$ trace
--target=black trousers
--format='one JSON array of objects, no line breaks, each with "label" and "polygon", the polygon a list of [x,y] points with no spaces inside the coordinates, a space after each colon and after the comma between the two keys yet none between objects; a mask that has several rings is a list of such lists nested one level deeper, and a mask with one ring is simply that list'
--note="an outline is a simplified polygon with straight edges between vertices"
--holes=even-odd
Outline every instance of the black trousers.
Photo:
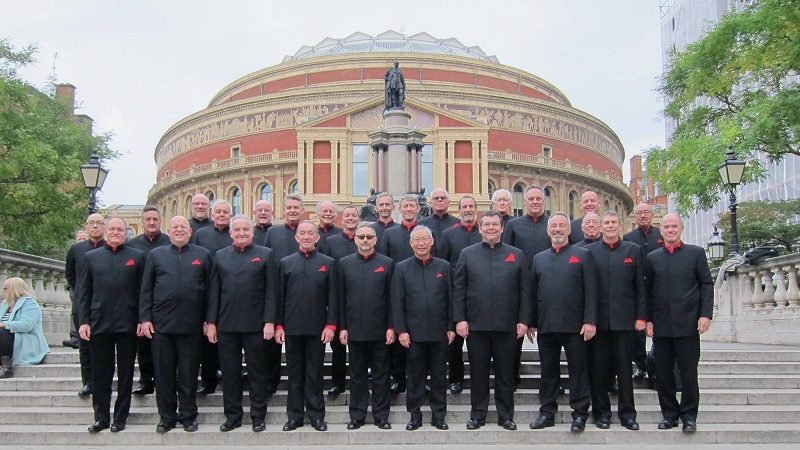
[{"label": "black trousers", "polygon": [[323,395],[323,372],[325,344],[321,342],[319,335],[310,336],[299,335],[297,336],[286,336],[286,351],[288,379],[287,413],[289,420],[296,420],[302,423],[304,416],[304,403],[306,412],[310,421],[324,420],[325,414],[325,405]]},{"label": "black trousers", "polygon": [[330,345],[332,352],[331,379],[333,386],[337,386],[343,390],[345,389],[347,358],[347,349],[336,336],[330,343]]},{"label": "black trousers", "polygon": [[0,356],[13,357],[13,350],[15,337],[14,333],[11,333],[7,328],[3,327],[4,328],[0,328]]},{"label": "black trousers", "polygon": [[[89,342],[79,338],[79,357],[81,372],[82,384],[91,387],[93,383],[92,378],[92,369]],[[73,325],[79,328],[77,312],[72,312],[72,317]],[[75,311],[74,306],[72,311]]]},{"label": "black trousers", "polygon": [[242,399],[243,401],[242,356],[243,350],[247,363],[248,371],[250,409],[250,417],[264,419],[267,411],[266,374],[265,342],[262,331],[256,332],[218,332],[218,338],[220,363],[223,374],[222,382],[224,415],[228,421],[241,422],[243,415]]},{"label": "black trousers", "polygon": [[153,337],[151,346],[154,359],[156,401],[161,421],[171,424],[188,420],[196,420],[198,412],[196,401],[196,394],[199,369],[202,357],[202,341],[206,338],[201,334],[173,334],[156,332]]},{"label": "black trousers", "polygon": [[[657,381],[656,386],[660,405],[663,417],[670,420],[680,418],[684,421],[689,420],[696,420],[699,404],[698,365],[700,354],[700,340],[699,335],[685,337],[665,338],[653,337]],[[676,361],[678,366],[682,383],[681,399],[679,404],[676,394],[676,382],[674,368]]]},{"label": "black trousers", "polygon": [[117,397],[114,407],[114,422],[126,422],[130,411],[131,398],[136,352],[136,335],[132,333],[111,333],[107,334],[92,334],[89,343],[92,365],[93,392],[92,396],[95,420],[99,422],[110,422],[110,406],[115,368],[115,352],[118,383],[117,388]]},{"label": "black trousers", "polygon": [[267,383],[276,389],[280,381],[281,375],[282,351],[282,345],[277,343],[273,338],[272,340],[265,341],[266,369],[266,375]]},{"label": "black trousers", "polygon": [[490,365],[493,364],[495,377],[495,400],[499,421],[513,420],[514,413],[513,390],[513,378],[514,360],[516,353],[516,333],[512,332],[486,331],[471,331],[466,339],[470,364],[471,402],[471,418],[478,420],[485,420],[487,413],[489,401],[489,385]]},{"label": "black trousers", "polygon": [[446,392],[447,386],[446,368],[448,349],[448,342],[444,339],[436,342],[411,342],[407,355],[407,382],[406,405],[407,411],[411,413],[411,420],[422,421],[421,407],[425,399],[425,387],[428,374],[430,374],[430,404],[433,422],[444,422],[447,412]]},{"label": "black trousers", "polygon": [[[217,371],[220,370],[220,357],[217,343],[210,343],[207,338],[203,340],[200,377],[205,388],[214,389],[218,384]],[[240,374],[238,371],[237,376]]]},{"label": "black trousers", "polygon": [[464,340],[461,336],[456,334],[456,335],[452,343],[449,347],[448,358],[449,373],[448,378],[449,383],[463,383],[464,377],[464,367],[463,352]]},{"label": "black trousers", "polygon": [[621,422],[636,419],[636,413],[633,392],[632,369],[631,361],[635,331],[598,331],[594,338],[588,342],[591,355],[590,360],[594,362],[591,368],[592,410],[595,419],[610,419],[612,415],[610,401],[607,389],[607,382],[610,371],[612,376],[616,376],[619,390],[618,399],[618,416]]},{"label": "black trousers", "polygon": [[[577,333],[539,333],[537,337],[541,367],[541,384],[539,392],[540,402],[540,413],[553,418],[558,409],[557,399],[560,380],[560,355],[563,346],[567,358],[569,377],[569,401],[573,418],[588,418],[591,395],[587,361],[587,351],[583,336]],[[600,381],[605,381],[605,377]]]},{"label": "black trousers", "polygon": [[155,375],[154,358],[151,346],[151,339],[143,336],[137,338],[137,353],[139,372],[139,383],[152,385],[154,380]]},{"label": "black trousers", "polygon": [[395,341],[391,346],[390,350],[391,354],[391,378],[394,383],[398,383],[401,388],[405,389],[406,385],[406,381],[407,349],[400,344],[399,341]]},{"label": "black trousers", "polygon": [[517,339],[516,347],[516,353],[514,362],[513,377],[514,386],[518,386],[521,382],[521,373],[520,375],[521,368],[521,364],[522,350],[524,341],[524,337]]},{"label": "black trousers", "polygon": [[646,331],[635,331],[635,337],[632,341],[633,362],[636,364],[637,368],[643,371],[647,371],[646,357],[647,359],[646,336]]},{"label": "black trousers", "polygon": [[349,408],[350,420],[358,422],[365,422],[369,400],[369,390],[368,367],[372,366],[372,414],[375,421],[388,420],[390,408],[389,347],[383,340],[378,341],[349,341],[350,367],[350,401]]}]

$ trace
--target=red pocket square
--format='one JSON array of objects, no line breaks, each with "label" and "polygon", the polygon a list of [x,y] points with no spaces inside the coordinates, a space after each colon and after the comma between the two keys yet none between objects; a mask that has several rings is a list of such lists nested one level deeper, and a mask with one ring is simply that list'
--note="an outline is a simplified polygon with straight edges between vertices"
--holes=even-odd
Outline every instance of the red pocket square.
[{"label": "red pocket square", "polygon": [[322,266],[318,271],[321,272],[327,272],[327,270],[326,266]]},{"label": "red pocket square", "polygon": [[513,254],[509,254],[507,258],[504,260],[507,262],[512,262],[516,261],[515,258],[514,254],[512,253]]},{"label": "red pocket square", "polygon": [[580,261],[575,255],[571,256],[568,262],[571,264],[575,264],[580,263]]},{"label": "red pocket square", "polygon": [[633,261],[630,257],[626,257],[628,258],[625,258],[624,263],[633,263]]},{"label": "red pocket square", "polygon": [[192,265],[201,265],[201,262],[200,261],[196,259],[196,261],[195,259],[192,263]]},{"label": "red pocket square", "polygon": [[385,270],[382,266],[374,270],[374,272],[384,272]]},{"label": "red pocket square", "polygon": [[130,259],[126,264],[126,266],[133,266],[135,265],[135,261],[132,259]]},{"label": "red pocket square", "polygon": [[443,276],[443,274],[439,273],[435,276],[438,278],[444,277]]},{"label": "red pocket square", "polygon": [[259,258],[258,256],[254,258],[250,261],[253,262],[259,262],[261,261],[260,256]]}]

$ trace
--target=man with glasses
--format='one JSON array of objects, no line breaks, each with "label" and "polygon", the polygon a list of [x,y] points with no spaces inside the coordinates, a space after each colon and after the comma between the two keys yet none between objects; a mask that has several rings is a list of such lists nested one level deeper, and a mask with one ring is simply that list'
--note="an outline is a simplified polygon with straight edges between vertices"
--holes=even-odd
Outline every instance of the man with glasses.
[{"label": "man with glasses", "polygon": [[[66,257],[65,274],[69,289],[72,306],[71,316],[75,329],[79,330],[79,310],[80,284],[83,276],[84,258],[87,252],[104,246],[105,220],[101,215],[96,213],[88,216],[85,223],[85,229],[88,234],[88,240],[77,242],[70,247]],[[82,398],[86,398],[92,394],[92,367],[88,341],[79,338],[79,355],[81,370],[82,387],[77,394]]]},{"label": "man with glasses", "polygon": [[430,229],[436,243],[434,250],[434,255],[440,255],[441,235],[444,230],[458,226],[459,219],[453,216],[448,213],[450,202],[448,192],[444,189],[438,188],[433,190],[431,197],[432,214],[424,219],[420,220],[420,225],[424,225]]},{"label": "man with glasses", "polygon": [[512,210],[512,196],[511,192],[505,189],[498,189],[493,192],[491,200],[492,200],[492,210],[499,213],[505,230],[508,223],[513,217]]},{"label": "man with glasses", "polygon": [[[664,246],[664,242],[661,231],[658,227],[652,225],[653,215],[652,207],[646,203],[641,203],[635,207],[634,216],[635,222],[637,228],[623,235],[623,240],[635,243],[639,246],[642,252],[645,273],[647,273],[649,263],[646,257],[650,252]],[[652,382],[652,374],[648,373],[646,362],[647,357],[646,338],[646,332],[637,330],[634,342],[634,359],[637,369],[633,376],[634,380],[643,380],[646,373]]]},{"label": "man with glasses", "polygon": [[435,244],[431,230],[424,226],[419,226],[411,232],[409,243],[415,255],[397,264],[392,280],[391,296],[392,310],[392,322],[400,344],[408,350],[407,365],[408,381],[406,399],[406,407],[411,416],[405,430],[417,430],[422,424],[421,410],[425,397],[426,376],[430,373],[430,405],[432,413],[432,425],[441,431],[449,429],[445,419],[447,413],[446,390],[446,367],[448,346],[455,336],[452,317],[452,292],[451,269],[448,261],[432,257],[431,250]]},{"label": "man with glasses", "polygon": [[266,200],[258,200],[254,206],[254,220],[255,224],[254,229],[254,236],[253,240],[255,244],[263,246],[266,238],[266,234],[268,230],[272,225],[273,213],[273,209],[271,203]]},{"label": "man with glasses", "polygon": [[213,222],[209,217],[209,213],[210,203],[208,197],[202,194],[197,194],[192,197],[190,204],[191,217],[190,224],[194,236],[199,229],[212,226]]},{"label": "man with glasses", "polygon": [[338,261],[339,284],[339,341],[349,347],[350,361],[350,393],[348,430],[359,429],[365,422],[369,397],[368,363],[372,368],[372,413],[376,426],[381,429],[392,429],[388,420],[390,409],[390,384],[389,379],[390,357],[390,345],[396,340],[391,320],[390,290],[394,264],[390,258],[376,252],[377,232],[367,223],[361,222],[356,231],[357,254],[346,256]]}]

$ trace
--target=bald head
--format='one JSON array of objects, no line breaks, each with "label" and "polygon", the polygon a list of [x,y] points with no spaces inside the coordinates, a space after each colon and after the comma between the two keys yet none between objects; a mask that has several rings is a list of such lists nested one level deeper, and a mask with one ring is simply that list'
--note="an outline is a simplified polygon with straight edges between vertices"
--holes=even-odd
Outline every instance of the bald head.
[{"label": "bald head", "polygon": [[581,197],[581,201],[580,208],[584,215],[590,212],[597,214],[599,210],[599,197],[597,193],[593,191],[585,191]]}]

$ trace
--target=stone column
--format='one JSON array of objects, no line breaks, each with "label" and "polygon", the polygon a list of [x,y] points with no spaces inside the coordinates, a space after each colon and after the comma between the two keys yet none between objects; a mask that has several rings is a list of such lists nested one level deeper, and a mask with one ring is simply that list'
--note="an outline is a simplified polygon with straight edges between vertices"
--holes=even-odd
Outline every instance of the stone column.
[{"label": "stone column", "polygon": [[776,276],[776,285],[774,297],[776,311],[781,312],[786,308],[786,296],[785,273],[780,266],[772,269]]},{"label": "stone column", "polygon": [[384,125],[378,130],[368,135],[371,140],[371,146],[377,153],[379,169],[378,174],[378,181],[379,191],[385,191],[395,197],[410,191],[409,187],[412,182],[412,171],[416,170],[419,174],[419,163],[416,149],[421,148],[423,144],[422,140],[426,135],[417,131],[409,126],[411,116],[403,109],[393,109],[383,112]]},{"label": "stone column", "polygon": [[795,309],[800,306],[800,293],[798,287],[798,270],[796,266],[787,266],[782,269],[788,272],[788,282],[787,295],[788,307]]},{"label": "stone column", "polygon": [[749,273],[753,279],[754,285],[752,300],[753,308],[755,310],[762,310],[764,307],[763,293],[761,283],[761,272],[757,270]]}]

